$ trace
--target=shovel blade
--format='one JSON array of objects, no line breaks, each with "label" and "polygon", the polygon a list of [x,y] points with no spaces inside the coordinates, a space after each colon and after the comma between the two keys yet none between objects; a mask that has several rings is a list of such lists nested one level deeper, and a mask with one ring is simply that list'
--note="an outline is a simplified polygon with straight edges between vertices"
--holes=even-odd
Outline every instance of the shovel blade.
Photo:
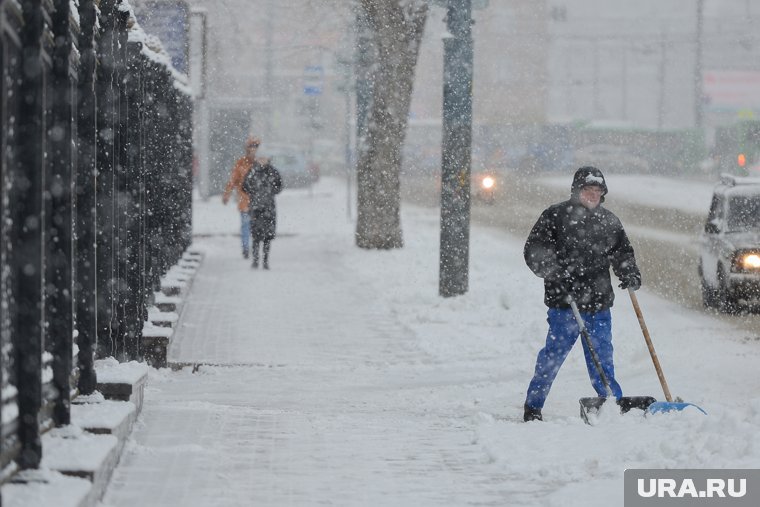
[{"label": "shovel blade", "polygon": [[652,403],[646,410],[650,414],[664,413],[678,411],[682,411],[688,407],[694,407],[705,415],[707,415],[706,411],[694,404],[686,402],[671,402],[664,401]]},{"label": "shovel blade", "polygon": [[[650,406],[656,402],[656,399],[650,396],[633,396],[629,397],[622,397],[616,400],[616,402],[620,408],[620,413],[626,413],[632,409],[638,409],[646,411]],[[604,397],[587,397],[579,399],[580,407],[580,413],[581,417],[586,424],[590,424],[589,419],[589,415],[594,415],[598,413],[602,406],[608,399]]]}]

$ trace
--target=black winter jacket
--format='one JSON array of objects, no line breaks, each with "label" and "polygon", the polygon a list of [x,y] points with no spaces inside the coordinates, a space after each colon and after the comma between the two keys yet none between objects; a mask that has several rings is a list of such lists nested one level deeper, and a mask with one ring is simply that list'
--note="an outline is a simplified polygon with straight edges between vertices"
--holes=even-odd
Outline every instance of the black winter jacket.
[{"label": "black winter jacket", "polygon": [[275,195],[279,193],[282,189],[282,180],[279,172],[269,163],[262,164],[256,161],[253,166],[244,179],[242,185],[242,190],[250,197],[249,210],[264,209],[275,210]]},{"label": "black winter jacket", "polygon": [[582,312],[597,312],[613,306],[614,296],[609,271],[610,265],[618,278],[622,279],[632,275],[640,278],[632,247],[619,219],[610,211],[600,206],[589,210],[574,197],[569,200],[551,206],[544,211],[532,229],[524,247],[524,258],[530,269],[538,276],[544,279],[545,296],[544,301],[549,308],[569,308],[569,303],[565,295],[568,290]]}]

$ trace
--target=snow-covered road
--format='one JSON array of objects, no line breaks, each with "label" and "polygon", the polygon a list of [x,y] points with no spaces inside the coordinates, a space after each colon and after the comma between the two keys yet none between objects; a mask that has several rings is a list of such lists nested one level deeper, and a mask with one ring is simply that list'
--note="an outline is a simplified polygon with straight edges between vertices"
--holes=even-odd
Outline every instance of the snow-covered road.
[{"label": "snow-covered road", "polygon": [[[404,205],[403,216],[405,248],[393,251],[364,251],[353,246],[353,225],[346,219],[344,182],[324,178],[312,194],[288,190],[279,197],[279,234],[273,245],[271,272],[253,270],[239,255],[236,211],[215,201],[196,202],[194,224],[198,236],[194,246],[206,252],[170,354],[170,360],[210,365],[152,372],[142,416],[102,503],[107,506],[368,505],[525,505],[600,506],[621,505],[625,468],[760,468],[760,337],[642,290],[639,298],[672,392],[707,409],[708,417],[694,411],[648,417],[605,412],[594,427],[583,424],[578,416],[578,398],[592,394],[579,348],[574,349],[561,371],[546,406],[544,423],[521,423],[522,405],[536,356],[546,334],[541,282],[522,263],[522,239],[490,227],[472,226],[469,293],[449,300],[438,297],[438,215],[436,210]],[[620,292],[613,311],[617,374],[626,394],[663,396],[629,300]]]}]

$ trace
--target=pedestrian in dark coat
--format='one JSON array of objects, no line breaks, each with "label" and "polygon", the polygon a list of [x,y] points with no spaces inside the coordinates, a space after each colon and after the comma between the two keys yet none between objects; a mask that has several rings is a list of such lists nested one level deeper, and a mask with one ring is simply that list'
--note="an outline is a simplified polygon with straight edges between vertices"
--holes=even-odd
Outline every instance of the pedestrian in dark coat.
[{"label": "pedestrian in dark coat", "polygon": [[234,190],[237,194],[238,200],[238,207],[241,217],[241,243],[243,256],[246,260],[249,255],[250,230],[249,199],[247,195],[242,189],[242,184],[246,176],[251,169],[256,158],[256,151],[260,143],[260,138],[253,136],[249,136],[245,143],[246,151],[245,156],[237,160],[233,168],[223,194],[222,198],[223,204],[227,204]]},{"label": "pedestrian in dark coat", "polygon": [[276,235],[276,206],[275,197],[282,189],[282,182],[280,174],[272,165],[270,160],[261,161],[257,159],[251,171],[247,175],[242,185],[243,191],[250,197],[249,212],[251,220],[251,235],[253,244],[252,253],[252,267],[257,268],[259,264],[259,247],[263,244],[263,269],[269,269],[269,255],[272,241]]},{"label": "pedestrian in dark coat", "polygon": [[[601,205],[608,190],[603,174],[595,167],[582,167],[576,171],[572,182],[570,199],[551,206],[544,211],[532,229],[524,247],[524,258],[530,269],[538,276],[544,279],[544,301],[548,309],[549,330],[544,348],[538,354],[533,378],[528,389],[524,410],[524,421],[542,420],[541,411],[554,379],[581,332],[570,307],[571,300],[576,302],[613,393],[617,399],[623,395],[614,373],[610,308],[615,300],[609,271],[611,267],[621,281],[620,288],[637,290],[641,283],[641,276],[635,260],[633,249],[618,217]],[[607,393],[586,344],[582,341],[588,372],[592,385],[600,397],[606,397]]]}]

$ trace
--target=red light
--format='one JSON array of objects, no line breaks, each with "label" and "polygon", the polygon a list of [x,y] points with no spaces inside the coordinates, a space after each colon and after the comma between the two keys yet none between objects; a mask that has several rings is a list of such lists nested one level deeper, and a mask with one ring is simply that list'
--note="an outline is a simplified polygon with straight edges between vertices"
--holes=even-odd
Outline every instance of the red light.
[{"label": "red light", "polygon": [[744,167],[746,164],[746,158],[744,154],[743,153],[738,155],[737,160],[738,164],[740,167]]}]

